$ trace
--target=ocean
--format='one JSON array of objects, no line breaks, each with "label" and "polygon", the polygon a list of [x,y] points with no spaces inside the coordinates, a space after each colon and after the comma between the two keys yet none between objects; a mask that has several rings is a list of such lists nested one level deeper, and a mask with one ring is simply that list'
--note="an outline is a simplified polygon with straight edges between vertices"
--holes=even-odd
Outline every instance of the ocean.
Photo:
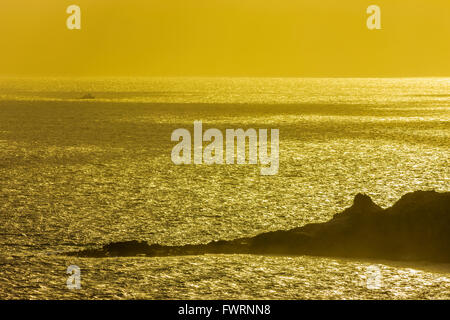
[{"label": "ocean", "polygon": [[[173,257],[84,258],[65,256],[64,252],[99,246],[113,241],[140,240],[168,245],[197,244],[220,239],[228,240],[274,230],[286,230],[313,222],[324,222],[350,205],[358,192],[367,194],[382,207],[389,207],[405,193],[417,190],[450,191],[450,78],[389,78],[383,79],[299,78],[0,78],[0,299],[379,299],[450,299],[450,265],[425,262],[407,262],[304,256],[211,255]],[[180,127],[192,131],[195,120],[202,121],[204,129],[255,128],[279,129],[279,172],[272,176],[260,176],[260,165],[174,165],[171,160],[171,133]],[[81,289],[68,290],[66,269],[75,264],[81,269]]]}]

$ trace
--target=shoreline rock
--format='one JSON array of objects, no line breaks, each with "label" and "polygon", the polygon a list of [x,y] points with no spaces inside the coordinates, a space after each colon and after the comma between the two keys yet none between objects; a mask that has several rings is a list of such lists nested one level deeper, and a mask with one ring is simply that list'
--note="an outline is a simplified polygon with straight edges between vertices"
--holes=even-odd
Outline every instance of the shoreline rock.
[{"label": "shoreline rock", "polygon": [[323,223],[312,223],[298,228],[262,233],[256,236],[227,241],[221,240],[199,245],[166,246],[139,241],[114,242],[97,249],[88,249],[76,252],[70,252],[66,255],[85,257],[109,257],[145,255],[150,257],[163,256],[213,254],[255,254],[332,256],[352,258],[377,258],[393,260],[423,260],[437,262],[450,262],[450,192],[440,193],[433,191],[417,191],[406,194],[391,207],[384,209],[374,203],[369,196],[361,194],[356,195],[352,206],[334,215],[332,219]]}]

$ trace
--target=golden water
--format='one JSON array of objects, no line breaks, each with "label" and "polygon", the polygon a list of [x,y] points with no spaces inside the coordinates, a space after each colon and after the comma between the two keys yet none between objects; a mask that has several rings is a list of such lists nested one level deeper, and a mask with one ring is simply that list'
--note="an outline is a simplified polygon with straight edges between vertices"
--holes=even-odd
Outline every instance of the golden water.
[{"label": "golden water", "polygon": [[[450,269],[448,265],[347,260],[334,258],[221,255],[157,258],[114,258],[102,259],[66,257],[57,253],[122,240],[144,240],[169,244],[199,243],[217,239],[230,239],[327,220],[335,213],[349,206],[356,192],[365,192],[383,207],[391,205],[406,192],[417,190],[449,191],[450,139],[450,79],[228,79],[224,78],[52,79],[3,79],[0,87],[0,298],[280,298],[291,299],[314,298],[450,298]],[[192,129],[194,120],[203,120],[203,128],[272,128],[280,130],[280,170],[276,176],[260,176],[258,165],[175,166],[171,161],[171,132],[178,128]],[[66,269],[71,263],[81,267],[82,290],[67,290]],[[366,267],[376,264],[380,268],[382,284],[380,289],[368,289],[365,283]],[[96,99],[79,100],[86,93],[92,94]]]}]

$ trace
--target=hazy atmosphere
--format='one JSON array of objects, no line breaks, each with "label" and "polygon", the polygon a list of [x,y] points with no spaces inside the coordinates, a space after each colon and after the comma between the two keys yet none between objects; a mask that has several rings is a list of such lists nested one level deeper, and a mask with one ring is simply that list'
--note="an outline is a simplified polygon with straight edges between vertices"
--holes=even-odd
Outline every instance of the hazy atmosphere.
[{"label": "hazy atmosphere", "polygon": [[26,0],[0,0],[0,299],[342,299],[450,299],[450,0],[333,0]]},{"label": "hazy atmosphere", "polygon": [[373,1],[355,0],[338,1],[332,0],[193,0],[155,0],[141,1],[79,0],[75,2],[82,10],[82,28],[74,32],[65,28],[66,7],[74,2],[56,0],[16,0],[2,1],[0,13],[0,31],[2,42],[0,57],[0,71],[2,75],[128,76],[224,76],[363,77],[446,76],[450,73],[449,53],[450,49],[449,0],[417,0],[375,1],[382,9],[382,29],[374,31],[366,28],[366,9]]}]

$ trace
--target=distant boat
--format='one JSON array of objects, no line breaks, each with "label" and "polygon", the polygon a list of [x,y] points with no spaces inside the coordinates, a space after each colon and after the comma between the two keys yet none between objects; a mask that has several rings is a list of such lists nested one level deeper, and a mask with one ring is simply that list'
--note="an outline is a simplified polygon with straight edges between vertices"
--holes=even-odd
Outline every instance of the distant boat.
[{"label": "distant boat", "polygon": [[96,98],[92,95],[90,94],[86,94],[84,95],[79,99],[94,99]]}]

